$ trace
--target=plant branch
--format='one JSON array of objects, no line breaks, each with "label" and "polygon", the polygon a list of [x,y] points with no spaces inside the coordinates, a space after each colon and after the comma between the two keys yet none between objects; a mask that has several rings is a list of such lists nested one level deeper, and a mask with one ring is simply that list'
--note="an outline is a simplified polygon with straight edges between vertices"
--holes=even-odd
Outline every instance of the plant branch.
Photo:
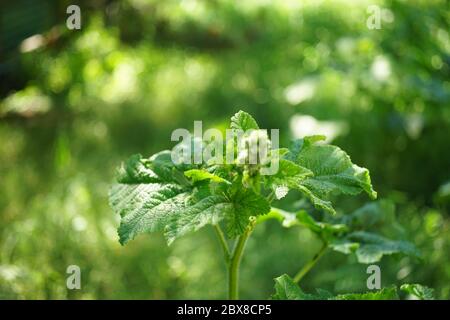
[{"label": "plant branch", "polygon": [[230,250],[227,242],[225,238],[224,234],[222,230],[218,224],[217,223],[214,227],[216,234],[218,238],[223,251],[224,258],[227,264],[229,263],[231,256]]},{"label": "plant branch", "polygon": [[270,204],[274,199],[275,197],[275,192],[272,190],[269,194],[266,199],[269,201]]},{"label": "plant branch", "polygon": [[326,242],[323,242],[323,244],[321,248],[308,263],[303,266],[294,277],[294,281],[295,283],[299,283],[304,276],[313,268],[326,251],[327,247],[328,247]]},{"label": "plant branch", "polygon": [[237,300],[239,297],[239,288],[238,284],[239,278],[239,269],[240,263],[245,246],[246,242],[250,235],[254,227],[256,220],[251,221],[245,232],[239,237],[234,248],[232,256],[229,262],[228,271],[228,298],[231,300]]}]

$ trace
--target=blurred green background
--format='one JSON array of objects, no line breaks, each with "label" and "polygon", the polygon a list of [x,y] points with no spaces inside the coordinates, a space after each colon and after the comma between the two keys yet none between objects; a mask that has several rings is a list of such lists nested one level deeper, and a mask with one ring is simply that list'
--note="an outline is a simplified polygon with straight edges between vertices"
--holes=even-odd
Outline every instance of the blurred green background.
[{"label": "blurred green background", "polygon": [[[162,234],[143,235],[121,248],[116,232],[119,220],[108,206],[107,195],[117,165],[132,153],[150,154],[173,146],[169,136],[174,128],[193,128],[193,120],[204,120],[204,127],[224,127],[233,113],[241,109],[253,114],[263,128],[280,128],[282,144],[306,134],[323,133],[350,154],[354,163],[369,168],[379,197],[394,202],[399,227],[392,238],[410,240],[423,252],[423,260],[391,255],[381,261],[382,284],[420,283],[435,288],[437,298],[450,299],[450,29],[449,0],[383,1],[257,1],[199,0],[51,1],[15,0],[0,4],[0,298],[21,299],[134,299],[225,298],[226,278],[220,248],[210,227],[166,246]],[[241,298],[268,298],[272,292],[273,278],[285,273],[293,275],[317,250],[321,243],[306,229],[282,229],[275,221],[258,227],[250,240],[241,267]],[[355,258],[330,251],[301,282],[307,292],[319,287],[338,293],[366,290],[366,265],[358,264]],[[82,8],[82,30],[66,29],[66,6],[76,3]],[[66,268],[73,263],[82,269],[82,290],[66,290]],[[382,29],[369,30],[366,25],[370,4],[378,4],[383,10]],[[336,199],[340,214],[345,214],[369,201],[364,197]]]}]

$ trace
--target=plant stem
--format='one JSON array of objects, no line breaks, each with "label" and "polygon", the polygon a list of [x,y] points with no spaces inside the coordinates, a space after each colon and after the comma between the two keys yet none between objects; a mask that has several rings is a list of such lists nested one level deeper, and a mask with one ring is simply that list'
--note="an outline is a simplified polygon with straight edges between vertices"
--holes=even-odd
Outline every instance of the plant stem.
[{"label": "plant stem", "polygon": [[326,251],[328,245],[324,242],[321,248],[318,253],[316,253],[312,260],[311,260],[300,269],[296,275],[295,274],[294,281],[295,283],[299,283],[302,278],[311,270]]},{"label": "plant stem", "polygon": [[252,221],[245,231],[238,239],[234,248],[233,253],[229,262],[228,269],[228,298],[231,300],[237,300],[239,297],[239,288],[238,284],[239,280],[239,269],[240,263],[245,246],[246,242],[252,231],[256,221]]},{"label": "plant stem", "polygon": [[219,225],[214,225],[214,227],[215,231],[220,243],[222,248],[225,261],[228,264],[230,260],[231,256],[231,255],[228,244],[226,240],[222,230]]},{"label": "plant stem", "polygon": [[271,191],[267,197],[267,199],[269,202],[270,203],[274,200],[275,196],[275,192],[273,191]]}]

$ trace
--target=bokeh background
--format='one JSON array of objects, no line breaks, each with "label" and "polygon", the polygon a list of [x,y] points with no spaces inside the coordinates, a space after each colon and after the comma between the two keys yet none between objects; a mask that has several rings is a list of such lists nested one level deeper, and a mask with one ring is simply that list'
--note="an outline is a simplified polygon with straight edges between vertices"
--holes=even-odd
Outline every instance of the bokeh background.
[{"label": "bokeh background", "polygon": [[[220,248],[210,227],[166,246],[162,234],[142,235],[124,247],[119,246],[116,230],[119,220],[108,206],[107,195],[116,167],[129,155],[140,152],[145,156],[173,146],[169,135],[174,128],[193,128],[193,120],[204,120],[204,127],[225,127],[231,114],[241,109],[253,114],[263,128],[279,128],[283,143],[306,134],[323,133],[350,154],[354,162],[370,169],[378,196],[395,204],[397,227],[388,236],[413,242],[422,252],[423,260],[393,255],[381,260],[382,284],[420,283],[434,288],[437,298],[450,299],[450,37],[450,1],[441,0],[349,1],[163,0],[85,1],[17,0],[0,3],[0,298],[17,299],[176,299],[225,298],[226,278]],[[285,273],[292,274],[316,252],[321,243],[307,229],[283,229],[275,222],[259,226],[248,244],[241,271],[241,298],[269,298],[273,287],[273,278]],[[366,266],[357,263],[355,257],[329,252],[301,282],[306,292],[318,287],[338,293],[366,290]],[[66,268],[73,263],[82,269],[82,290],[66,290]],[[66,29],[66,7],[78,3],[82,14],[82,30]],[[370,4],[378,4],[383,11],[382,29],[369,30],[366,25]],[[336,199],[340,214],[348,213],[369,200],[364,197]]]}]

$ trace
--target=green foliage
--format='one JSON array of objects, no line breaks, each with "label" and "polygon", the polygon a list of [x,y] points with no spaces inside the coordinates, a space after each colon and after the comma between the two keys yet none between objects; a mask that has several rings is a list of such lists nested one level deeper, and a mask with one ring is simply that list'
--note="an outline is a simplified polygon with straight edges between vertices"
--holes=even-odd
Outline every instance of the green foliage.
[{"label": "green foliage", "polygon": [[[272,176],[260,180],[259,173],[254,167],[262,164],[246,164],[239,163],[224,165],[203,162],[198,169],[191,169],[172,163],[169,151],[164,151],[143,160],[140,155],[134,155],[119,168],[118,183],[110,189],[110,205],[122,217],[119,229],[120,244],[124,244],[141,233],[163,231],[169,245],[179,237],[198,230],[207,225],[213,225],[217,228],[230,270],[230,298],[237,298],[237,271],[245,242],[255,224],[250,221],[264,221],[275,217],[286,227],[301,225],[313,232],[324,242],[324,246],[346,254],[355,252],[360,263],[375,263],[385,255],[396,253],[419,255],[413,245],[404,241],[392,241],[373,233],[351,230],[355,225],[366,217],[366,212],[378,211],[374,208],[364,207],[337,223],[317,221],[304,210],[294,213],[272,208],[270,203],[273,199],[271,193],[265,194],[262,190],[277,192],[280,186],[301,191],[315,206],[329,213],[336,213],[328,198],[333,192],[354,195],[364,191],[374,198],[376,194],[372,187],[368,170],[354,165],[346,153],[335,146],[315,144],[325,138],[321,136],[313,136],[295,141],[287,152],[276,152],[271,156],[281,156],[279,170]],[[287,275],[276,279],[276,292],[274,299],[322,299],[325,291],[320,291],[322,295],[309,295],[304,293]],[[375,293],[340,295],[333,297],[326,293],[326,299],[348,300],[352,299],[389,299],[397,297],[395,289],[384,289]],[[247,113],[240,111],[231,118],[231,128],[237,130],[259,129],[255,120]],[[220,224],[224,220],[227,238],[240,237],[231,256],[227,243],[220,231]],[[298,277],[303,277],[321,256],[317,256]],[[220,176],[229,177],[230,181]]]},{"label": "green foliage", "polygon": [[402,285],[401,285],[400,289],[406,292],[416,298],[420,300],[434,300],[434,289],[418,284],[404,284]]},{"label": "green foliage", "polygon": [[[363,293],[355,293],[334,295],[327,291],[322,289],[317,289],[316,294],[310,294],[304,293],[301,289],[288,275],[285,274],[275,279],[275,292],[272,296],[272,299],[277,300],[400,300],[396,286],[380,289],[380,290]],[[423,286],[415,284],[403,284],[400,288],[401,291],[405,291],[420,299],[433,299],[433,290]]]},{"label": "green foliage", "polygon": [[[379,201],[370,204],[358,209],[353,213],[336,220],[335,222],[317,221],[304,210],[294,213],[287,212],[283,210],[272,208],[272,210],[267,218],[274,218],[280,221],[284,227],[290,227],[299,225],[308,229],[319,237],[324,243],[328,247],[338,252],[346,254],[355,254],[359,263],[369,264],[379,262],[384,255],[399,254],[408,255],[414,257],[421,257],[418,250],[412,243],[405,241],[398,241],[390,240],[378,234],[366,231],[361,231],[361,228],[369,229],[374,221],[380,220],[388,203],[384,201]],[[368,211],[373,220],[366,221]],[[363,225],[360,222],[365,221]]]},{"label": "green foliage", "polygon": [[[117,241],[118,214],[112,214],[106,197],[113,170],[128,155],[141,152],[145,160],[157,151],[169,149],[172,128],[190,128],[194,120],[202,119],[207,126],[225,130],[229,118],[242,104],[256,118],[262,128],[280,128],[280,145],[288,146],[290,140],[310,135],[327,135],[327,142],[343,148],[355,164],[370,168],[371,178],[380,198],[388,200],[385,206],[373,201],[362,207],[366,197],[327,196],[337,214],[331,216],[313,206],[282,176],[261,194],[274,192],[272,205],[294,214],[302,210],[319,224],[344,225],[343,235],[358,231],[376,233],[388,239],[412,242],[420,250],[423,260],[399,253],[383,256],[381,262],[383,284],[421,283],[434,288],[437,299],[450,299],[450,210],[449,183],[450,89],[448,79],[450,60],[448,3],[444,1],[372,1],[394,16],[394,23],[382,22],[382,29],[376,31],[366,28],[367,3],[363,1],[298,1],[256,2],[220,0],[214,1],[158,1],[113,0],[105,2],[80,0],[80,7],[87,6],[80,31],[68,33],[64,20],[54,16],[53,3],[63,13],[68,3],[48,0],[24,7],[20,1],[2,1],[0,37],[0,160],[0,299],[219,299],[225,296],[226,277],[219,271],[223,266],[212,228],[207,227],[165,247],[164,231],[137,238],[123,249]],[[248,299],[265,299],[273,289],[273,276],[286,272],[294,277],[299,267],[308,264],[322,246],[321,237],[304,227],[284,229],[268,214],[257,217],[268,222],[257,224],[247,244],[241,267],[241,297]],[[353,241],[341,245],[350,252],[346,256],[328,247],[322,258],[300,282],[303,289],[324,288],[334,293],[365,292],[366,266],[357,263]],[[66,290],[64,269],[75,262],[82,268],[82,290]],[[172,172],[170,165],[164,171],[172,184],[187,187],[211,181],[194,182],[182,173],[199,167],[184,167]],[[232,182],[230,177],[208,168],[208,172]],[[169,184],[154,176],[145,183]],[[355,208],[362,208],[365,213],[353,218]],[[293,176],[293,186],[306,179]],[[256,179],[243,180],[248,188]]]},{"label": "green foliage", "polygon": [[[378,262],[385,255],[400,253],[417,257],[420,256],[418,251],[411,243],[404,241],[395,241],[389,240],[379,235],[371,233],[359,231],[348,234],[343,245],[356,248],[356,255],[359,262],[368,264]],[[332,245],[336,251],[342,243]]]},{"label": "green foliage", "polygon": [[[197,230],[208,224],[216,225],[224,218],[226,225],[226,234],[230,238],[242,235],[249,224],[250,218],[266,214],[271,210],[268,195],[259,194],[261,189],[273,189],[285,185],[289,188],[301,190],[316,206],[334,214],[331,202],[324,200],[332,191],[353,195],[365,190],[372,197],[377,196],[372,188],[368,171],[351,163],[350,158],[339,148],[328,145],[314,145],[324,137],[315,136],[297,140],[288,152],[283,152],[278,173],[260,181],[258,172],[252,171],[251,165],[237,165],[220,166],[203,163],[199,169],[186,169],[181,165],[176,165],[172,162],[170,151],[163,151],[143,160],[140,155],[133,155],[118,170],[117,185],[113,186],[110,193],[110,203],[115,212],[121,215],[121,223],[119,230],[120,241],[122,245],[141,233],[164,231],[169,245],[178,237]],[[237,130],[250,130],[259,128],[252,116],[245,112],[240,111],[231,118],[231,128]],[[233,181],[229,181],[214,173],[232,177]],[[303,214],[302,223],[308,222]],[[327,203],[327,206],[321,206],[317,203]],[[271,156],[280,156],[279,152]],[[189,180],[182,179],[185,175]]]},{"label": "green foliage", "polygon": [[331,145],[319,145],[316,143],[326,138],[322,136],[314,136],[295,141],[287,158],[299,165],[310,170],[313,174],[302,182],[296,186],[305,196],[309,198],[316,207],[327,211],[334,214],[335,210],[332,206],[331,202],[327,200],[330,194],[334,194],[341,193],[351,195],[355,195],[364,190],[373,200],[377,195],[372,187],[368,170],[353,164],[349,156],[339,148]]},{"label": "green foliage", "polygon": [[250,115],[244,111],[240,111],[231,117],[231,123],[230,125],[231,129],[242,130],[244,131],[251,130],[259,129],[258,125],[254,118]]}]

